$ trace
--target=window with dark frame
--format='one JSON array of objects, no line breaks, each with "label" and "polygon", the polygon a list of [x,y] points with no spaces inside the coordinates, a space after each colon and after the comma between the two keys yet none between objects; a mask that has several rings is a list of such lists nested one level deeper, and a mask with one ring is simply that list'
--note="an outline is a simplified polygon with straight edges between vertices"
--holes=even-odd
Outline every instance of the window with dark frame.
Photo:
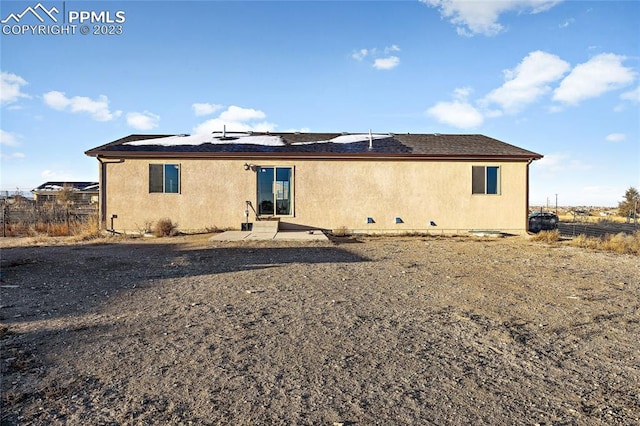
[{"label": "window with dark frame", "polygon": [[500,195],[500,168],[497,166],[472,166],[472,194]]},{"label": "window with dark frame", "polygon": [[149,193],[180,193],[180,164],[149,164]]},{"label": "window with dark frame", "polygon": [[259,167],[257,173],[257,183],[258,215],[282,215],[287,216],[293,214],[292,203],[292,191],[293,167]]}]

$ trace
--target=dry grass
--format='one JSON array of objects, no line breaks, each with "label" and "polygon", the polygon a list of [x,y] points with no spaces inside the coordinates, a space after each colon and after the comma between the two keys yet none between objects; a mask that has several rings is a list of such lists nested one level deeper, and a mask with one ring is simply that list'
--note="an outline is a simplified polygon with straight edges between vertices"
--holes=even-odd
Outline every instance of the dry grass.
[{"label": "dry grass", "polygon": [[532,241],[536,241],[548,243],[558,242],[560,239],[560,235],[558,229],[554,230],[548,230],[542,231],[534,235],[531,239]]},{"label": "dry grass", "polygon": [[100,235],[97,218],[92,217],[85,221],[76,221],[51,223],[39,222],[32,224],[17,223],[13,224],[7,224],[4,229],[4,235],[8,237],[21,237],[25,236],[30,237],[47,236],[52,237],[75,236],[80,236],[84,238],[93,238]]},{"label": "dry grass", "polygon": [[[571,239],[568,244],[577,247],[594,250],[607,251],[622,254],[640,255],[640,231],[631,235],[623,233],[619,233],[614,235],[606,235],[602,237],[589,237],[583,234]],[[551,231],[542,231],[532,236],[530,240],[550,244],[559,243],[561,239],[558,229]]]},{"label": "dry grass", "polygon": [[615,215],[607,216],[573,216],[575,215],[564,213],[566,214],[559,214],[559,220],[565,222],[575,222],[573,221],[584,223],[626,223],[628,218],[624,217]]},{"label": "dry grass", "polygon": [[2,235],[6,237],[39,237],[43,236],[54,237],[80,236],[92,238],[99,234],[99,220],[97,210],[89,214],[85,208],[62,208],[58,205],[28,206],[19,206],[11,206],[11,212],[5,212],[6,223],[2,224]]},{"label": "dry grass", "polygon": [[621,233],[613,235],[607,235],[601,238],[592,237],[588,237],[584,235],[580,235],[572,240],[570,244],[578,247],[599,250],[609,251],[622,254],[629,254],[640,255],[640,232],[636,232],[632,235]]}]

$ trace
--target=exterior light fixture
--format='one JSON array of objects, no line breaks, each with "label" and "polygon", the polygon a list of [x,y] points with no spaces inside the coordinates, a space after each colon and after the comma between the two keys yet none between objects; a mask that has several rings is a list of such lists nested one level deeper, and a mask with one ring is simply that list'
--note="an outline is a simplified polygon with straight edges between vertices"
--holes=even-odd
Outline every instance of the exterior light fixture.
[{"label": "exterior light fixture", "polygon": [[251,166],[247,163],[245,163],[244,166],[243,165],[245,171],[248,171],[249,170]]},{"label": "exterior light fixture", "polygon": [[401,217],[396,217],[395,219],[395,223],[398,224],[404,223],[404,222]]},{"label": "exterior light fixture", "polygon": [[375,223],[375,220],[371,217],[367,217],[367,224],[371,224]]}]

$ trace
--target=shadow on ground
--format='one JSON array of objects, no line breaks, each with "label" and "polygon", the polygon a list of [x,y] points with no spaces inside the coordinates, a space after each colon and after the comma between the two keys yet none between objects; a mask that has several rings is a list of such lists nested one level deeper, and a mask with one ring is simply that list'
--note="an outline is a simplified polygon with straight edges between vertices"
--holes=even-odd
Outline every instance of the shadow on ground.
[{"label": "shadow on ground", "polygon": [[6,324],[76,315],[93,309],[125,290],[153,286],[154,280],[176,279],[272,268],[293,263],[315,264],[322,263],[338,264],[368,261],[367,259],[336,246],[274,245],[265,243],[261,245],[233,247],[190,248],[180,244],[124,243],[114,244],[41,247],[20,247],[3,250],[0,319]]}]

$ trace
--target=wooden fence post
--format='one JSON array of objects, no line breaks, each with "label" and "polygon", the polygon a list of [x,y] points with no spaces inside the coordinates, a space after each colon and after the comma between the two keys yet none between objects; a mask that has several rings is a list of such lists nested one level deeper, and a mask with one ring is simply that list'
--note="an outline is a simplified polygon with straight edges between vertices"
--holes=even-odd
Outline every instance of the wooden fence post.
[{"label": "wooden fence post", "polygon": [[3,223],[3,237],[6,237],[6,229],[8,213],[8,206],[5,201],[3,208],[3,215],[2,219]]}]

